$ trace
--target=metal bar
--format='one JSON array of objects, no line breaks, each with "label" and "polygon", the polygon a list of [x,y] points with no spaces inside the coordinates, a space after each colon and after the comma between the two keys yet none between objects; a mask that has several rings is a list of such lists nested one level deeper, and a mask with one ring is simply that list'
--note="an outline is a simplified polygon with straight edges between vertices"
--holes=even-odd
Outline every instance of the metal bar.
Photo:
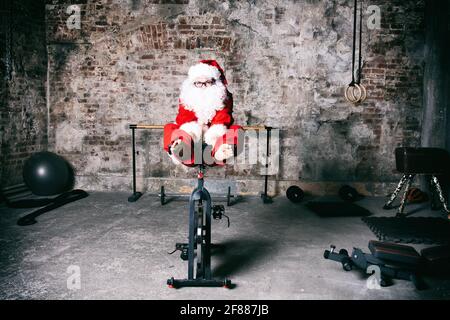
[{"label": "metal bar", "polygon": [[[164,125],[142,124],[130,124],[129,127],[131,129],[164,129]],[[268,130],[272,129],[270,127],[255,125],[252,125],[248,126],[243,126],[243,129],[246,130]]]},{"label": "metal bar", "polygon": [[395,200],[398,195],[399,191],[400,192],[407,180],[408,175],[406,174],[404,174],[400,180],[398,185],[390,197],[390,198],[386,204],[384,205],[383,209],[388,210],[386,209],[390,209],[392,204]]},{"label": "metal bar", "polygon": [[400,206],[397,213],[397,216],[404,216],[404,209],[407,202],[407,196],[413,179],[415,175],[411,174],[409,174],[406,182],[406,186],[404,191],[403,196],[401,200]]},{"label": "metal bar", "polygon": [[[164,191],[164,196],[167,197],[177,197],[186,198],[190,197],[190,194],[184,193],[165,193]],[[227,199],[228,198],[228,195],[213,195],[215,194],[211,195],[212,198],[225,199]],[[231,195],[229,197],[232,198],[236,197],[236,195],[229,194]],[[160,197],[161,197],[161,194],[156,195]],[[149,194],[154,196],[156,194]]]},{"label": "metal bar", "polygon": [[202,253],[202,257],[204,260],[203,278],[207,280],[211,280],[211,253],[210,249],[211,243],[211,210],[212,212],[211,198],[209,193],[204,187],[203,189],[206,199],[206,209],[204,213],[205,231],[205,245],[204,250]]},{"label": "metal bar", "polygon": [[131,128],[132,130],[132,177],[132,185],[133,191],[132,195],[128,198],[128,202],[136,202],[142,195],[142,193],[136,191],[136,157],[135,138],[135,128]]},{"label": "metal bar", "polygon": [[269,157],[269,147],[270,149],[269,143],[269,139],[270,131],[267,131],[267,135],[266,140],[267,138],[266,145],[266,160],[265,167],[266,169],[265,174],[264,191],[264,196],[267,196],[268,182],[268,171],[269,163],[268,165]]},{"label": "metal bar", "polygon": [[270,130],[270,128],[265,126],[259,126],[255,125],[257,126],[243,126],[243,129],[246,130]]},{"label": "metal bar", "polygon": [[136,160],[135,141],[135,130],[136,129],[132,128],[132,153],[133,177],[133,194],[137,193],[136,192]]},{"label": "metal bar", "polygon": [[130,129],[164,129],[164,125],[156,125],[138,124],[130,124]]},{"label": "metal bar", "polygon": [[190,198],[189,215],[189,233],[188,256],[188,279],[193,281],[194,277],[194,245],[196,229],[196,212],[195,207],[196,203],[193,197],[193,192]]},{"label": "metal bar", "polygon": [[432,175],[432,181],[438,193],[439,200],[441,203],[443,207],[443,210],[448,214],[450,214],[450,212],[449,208],[448,208],[443,194],[442,189],[439,182],[437,177],[434,175]]},{"label": "metal bar", "polygon": [[270,145],[271,131],[272,127],[266,127],[267,136],[266,137],[266,161],[265,166],[264,185],[264,191],[262,195],[261,196],[263,200],[263,203],[268,203],[272,202],[271,198],[269,197],[267,193],[268,189],[268,177],[269,163]]}]

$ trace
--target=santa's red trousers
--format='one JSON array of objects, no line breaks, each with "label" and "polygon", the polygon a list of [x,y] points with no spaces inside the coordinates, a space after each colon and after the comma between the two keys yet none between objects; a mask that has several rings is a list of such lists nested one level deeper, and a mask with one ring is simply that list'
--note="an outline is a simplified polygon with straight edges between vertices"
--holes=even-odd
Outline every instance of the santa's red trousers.
[{"label": "santa's red trousers", "polygon": [[[238,142],[243,137],[242,135],[243,131],[241,126],[237,125],[231,125],[225,134],[217,140],[211,151],[203,146],[196,147],[191,136],[183,130],[179,129],[180,126],[174,123],[169,123],[164,126],[164,150],[170,154],[170,147],[172,146],[173,142],[179,139],[184,143],[183,149],[188,151],[180,160],[184,165],[192,167],[197,165],[204,164],[209,166],[224,165],[226,161],[219,161],[214,158],[215,153],[222,144],[228,144],[234,147],[235,157],[238,153]],[[210,157],[205,157],[205,152],[210,152]],[[201,153],[197,151],[201,149]],[[208,162],[204,160],[207,158]]]}]

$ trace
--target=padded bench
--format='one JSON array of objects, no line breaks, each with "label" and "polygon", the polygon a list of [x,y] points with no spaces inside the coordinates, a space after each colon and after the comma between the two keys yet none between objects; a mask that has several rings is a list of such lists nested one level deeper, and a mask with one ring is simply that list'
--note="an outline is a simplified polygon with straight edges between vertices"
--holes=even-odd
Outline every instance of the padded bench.
[{"label": "padded bench", "polygon": [[402,245],[394,243],[376,241],[371,239],[368,246],[373,256],[381,260],[391,261],[395,263],[404,264],[411,266],[418,266],[422,262],[422,258],[420,254],[412,247],[407,245]]}]

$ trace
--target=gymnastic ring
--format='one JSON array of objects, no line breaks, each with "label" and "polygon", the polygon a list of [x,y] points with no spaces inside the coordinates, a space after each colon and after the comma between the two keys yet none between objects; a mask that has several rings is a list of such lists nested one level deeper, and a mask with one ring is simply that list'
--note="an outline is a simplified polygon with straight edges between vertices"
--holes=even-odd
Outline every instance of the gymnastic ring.
[{"label": "gymnastic ring", "polygon": [[366,100],[367,96],[367,91],[364,85],[360,84],[359,85],[361,88],[363,92],[362,96],[360,100],[360,103],[364,102]]},{"label": "gymnastic ring", "polygon": [[352,100],[356,101],[353,103],[357,104],[362,103],[366,98],[366,90],[364,86],[360,84],[356,83],[355,82],[355,87],[357,87],[359,91],[358,95],[358,99],[355,95],[355,93],[354,91],[355,89],[354,86],[352,91],[350,91],[351,95],[355,98]]},{"label": "gymnastic ring", "polygon": [[348,97],[348,91],[350,87],[351,86],[349,86],[345,88],[344,93],[345,98],[348,102],[353,103],[353,100],[349,100],[351,99]]},{"label": "gymnastic ring", "polygon": [[[345,97],[347,101],[352,103],[354,104],[356,104],[360,101],[354,95],[353,91],[354,91],[355,86],[358,88],[359,92],[358,96],[361,97],[362,92],[360,86],[355,83],[355,84],[350,85],[346,88],[345,93]],[[349,91],[350,88],[354,89],[351,91]],[[349,96],[350,94],[350,98]]]},{"label": "gymnastic ring", "polygon": [[[352,88],[354,89],[350,91],[351,94],[354,98],[355,104],[357,104],[361,102],[362,101],[363,91],[360,84],[356,83],[355,82],[355,86]],[[359,92],[358,95],[355,95],[355,87],[357,88],[358,88]]]},{"label": "gymnastic ring", "polygon": [[[356,104],[358,101],[354,94],[354,89],[356,86],[356,84],[353,84],[348,86],[345,92],[345,96],[348,102],[350,102]],[[358,88],[357,86],[358,90],[360,90],[359,86]]]}]

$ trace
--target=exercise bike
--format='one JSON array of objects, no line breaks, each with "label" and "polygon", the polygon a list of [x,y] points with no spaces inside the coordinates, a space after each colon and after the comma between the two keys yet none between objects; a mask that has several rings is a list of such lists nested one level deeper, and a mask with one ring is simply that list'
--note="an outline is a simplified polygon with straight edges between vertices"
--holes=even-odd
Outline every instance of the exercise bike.
[{"label": "exercise bike", "polygon": [[201,164],[197,174],[197,186],[190,195],[189,204],[189,243],[177,243],[175,249],[171,254],[181,250],[181,259],[188,262],[188,279],[174,279],[173,277],[167,280],[167,284],[170,288],[191,287],[220,287],[231,288],[231,281],[227,279],[219,280],[212,278],[211,267],[211,216],[215,219],[222,219],[223,216],[227,218],[229,227],[229,219],[224,213],[224,205],[212,205],[211,197],[208,191],[204,186],[204,179],[205,165]]}]

